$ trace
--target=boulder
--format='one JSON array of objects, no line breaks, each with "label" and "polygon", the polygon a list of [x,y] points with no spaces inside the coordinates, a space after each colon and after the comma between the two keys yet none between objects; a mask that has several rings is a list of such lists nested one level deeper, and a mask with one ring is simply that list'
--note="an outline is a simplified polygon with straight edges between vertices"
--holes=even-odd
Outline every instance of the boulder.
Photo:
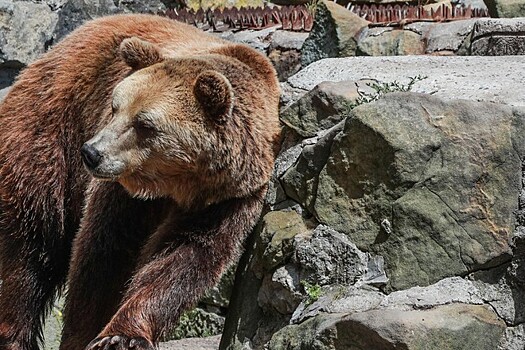
[{"label": "boulder", "polygon": [[520,350],[525,349],[525,326],[524,324],[514,327],[508,327],[505,331],[504,337],[498,346],[497,350]]},{"label": "boulder", "polygon": [[334,138],[342,130],[344,123],[342,122],[329,131],[321,137],[314,143],[305,145],[302,150],[297,162],[289,168],[280,178],[280,183],[286,195],[302,205],[303,207],[312,212],[316,197],[320,173],[327,161]]},{"label": "boulder", "polygon": [[[514,55],[521,55],[525,54],[525,18],[515,18],[511,19],[481,19],[476,21],[472,34],[471,45],[471,55],[495,56]],[[524,9],[523,16],[525,16],[525,2],[523,2]]]},{"label": "boulder", "polygon": [[332,1],[324,0],[317,3],[316,15],[314,25],[301,50],[301,58],[303,67],[311,63],[324,58],[333,57],[340,57],[355,56],[357,47],[357,38],[360,32],[368,26],[369,22],[361,18],[345,8]]},{"label": "boulder", "polygon": [[402,311],[394,309],[373,310],[349,314],[324,314],[308,320],[299,325],[291,325],[282,329],[274,335],[268,345],[267,349],[321,349],[331,350],[364,349],[385,350],[404,349],[408,350],[441,349],[467,350],[471,349],[490,350],[496,349],[505,329],[505,325],[489,307],[478,305],[455,304],[435,307],[428,310],[416,310]]},{"label": "boulder", "polygon": [[335,137],[326,165],[320,173],[314,209],[318,221],[346,234],[361,249],[374,251],[386,258],[390,280],[388,287],[397,290],[416,285],[427,285],[447,276],[460,275],[478,269],[499,264],[510,259],[509,239],[516,222],[513,213],[517,208],[515,193],[519,193],[520,173],[514,170],[521,167],[520,152],[524,148],[518,147],[520,120],[510,107],[459,101],[447,103],[426,95],[404,94],[390,94],[376,103],[363,105],[354,109],[353,118],[348,118],[342,132]]},{"label": "boulder", "polygon": [[410,55],[419,55],[425,53],[425,48],[421,36],[414,32],[409,30],[401,30],[390,28],[381,28],[377,27],[375,28],[365,29],[360,36],[357,47],[357,51],[356,55],[363,56],[387,56]]},{"label": "boulder", "polygon": [[448,53],[462,55],[468,55],[470,46],[470,36],[477,19],[470,19],[468,20],[459,20],[446,23],[440,23],[430,26],[424,36],[426,43],[425,53],[429,54]]},{"label": "boulder", "polygon": [[215,350],[218,348],[220,341],[220,336],[212,336],[210,337],[198,338],[194,338],[178,340],[171,341],[160,344],[159,349],[162,350],[176,350],[180,349],[197,350]]},{"label": "boulder", "polygon": [[[322,125],[323,118],[310,118],[308,112],[319,102],[312,98],[327,87],[321,87],[305,96],[295,118],[286,117],[287,128],[297,137],[278,159],[274,180],[284,191],[283,209],[267,212],[255,234],[255,239],[240,265],[235,290],[220,349],[346,349],[357,346],[364,349],[517,349],[523,344],[525,315],[525,273],[522,267],[525,255],[525,200],[521,200],[525,150],[525,108],[462,100],[447,101],[433,96],[415,93],[388,93],[377,101],[352,107],[338,124]],[[356,102],[353,93],[344,94],[346,86],[360,86],[343,82],[338,91],[336,83],[325,84],[342,99],[325,103],[326,116],[335,115],[344,103]]]},{"label": "boulder", "polygon": [[237,32],[228,31],[221,33],[216,33],[213,35],[217,35],[222,38],[230,41],[245,44],[250,46],[265,53],[266,53],[269,48],[272,41],[272,37],[278,29],[277,25],[272,27],[267,28],[260,30],[245,30]]},{"label": "boulder", "polygon": [[349,81],[337,83],[325,82],[318,85],[295,103],[282,111],[280,118],[282,122],[303,137],[312,137],[317,135],[320,131],[328,129],[344,119],[349,114],[354,102],[359,98],[358,85],[354,82]]},{"label": "boulder", "polygon": [[376,80],[381,83],[397,82],[407,87],[413,77],[421,76],[425,78],[414,83],[411,91],[431,94],[446,99],[455,99],[459,98],[473,100],[508,104],[519,106],[525,106],[525,100],[515,91],[525,80],[525,62],[522,57],[508,57],[452,56],[444,57],[434,56],[393,56],[389,57],[355,57],[326,59],[316,62],[305,68],[287,80],[285,91],[294,91],[285,97],[288,104],[292,103],[301,96],[301,89],[304,94],[322,82],[358,81],[365,78]]},{"label": "boulder", "polygon": [[170,0],[115,0],[115,5],[121,9],[125,12],[134,13],[151,13],[155,14],[166,10],[166,4],[173,6],[178,7],[179,3],[175,0],[172,1]]},{"label": "boulder", "polygon": [[53,37],[58,41],[59,40],[84,23],[89,20],[106,15],[114,14],[123,12],[123,10],[118,8],[113,0],[67,0],[58,14],[59,17],[57,25],[53,33]]},{"label": "boulder", "polygon": [[221,334],[224,326],[225,317],[213,312],[207,312],[206,310],[196,307],[182,315],[178,323],[176,328],[165,335],[165,339],[178,339],[213,336]]},{"label": "boulder", "polygon": [[274,33],[273,33],[270,45],[271,49],[288,50],[299,50],[303,47],[304,42],[308,37],[308,33],[278,30]]},{"label": "boulder", "polygon": [[484,0],[485,4],[488,9],[490,17],[497,18],[506,18],[525,17],[525,2],[522,0]]},{"label": "boulder", "polygon": [[[6,83],[11,79],[10,75],[16,75],[19,69],[28,64],[34,60],[48,49],[54,42],[53,32],[57,24],[58,19],[58,15],[50,9],[47,4],[22,1],[15,2],[6,0],[0,0],[0,11],[1,15],[0,20],[0,63],[2,68],[6,68],[12,72],[6,72],[1,75],[6,75]],[[2,84],[2,88],[8,85]]]}]

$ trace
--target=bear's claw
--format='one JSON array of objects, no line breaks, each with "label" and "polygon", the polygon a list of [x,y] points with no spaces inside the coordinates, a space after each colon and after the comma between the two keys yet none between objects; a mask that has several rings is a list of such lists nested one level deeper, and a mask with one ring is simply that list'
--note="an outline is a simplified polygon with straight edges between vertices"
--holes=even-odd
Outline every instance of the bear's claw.
[{"label": "bear's claw", "polygon": [[126,336],[118,335],[110,336],[100,337],[93,340],[86,348],[86,350],[126,350],[130,349],[137,350],[150,350],[154,349],[153,345],[147,340],[143,338],[131,338]]}]

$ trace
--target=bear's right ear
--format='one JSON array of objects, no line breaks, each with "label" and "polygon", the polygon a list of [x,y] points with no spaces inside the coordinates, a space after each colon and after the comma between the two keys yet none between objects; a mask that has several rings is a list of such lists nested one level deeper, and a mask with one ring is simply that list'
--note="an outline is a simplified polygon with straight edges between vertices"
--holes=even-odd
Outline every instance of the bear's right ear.
[{"label": "bear's right ear", "polygon": [[220,123],[225,121],[232,114],[234,96],[233,89],[230,83],[226,77],[220,73],[212,70],[206,70],[200,74],[195,81],[193,89],[194,94],[197,100],[203,108],[207,116]]},{"label": "bear's right ear", "polygon": [[135,70],[141,69],[162,61],[163,58],[158,47],[150,42],[134,37],[123,39],[119,47],[121,56],[128,65]]}]

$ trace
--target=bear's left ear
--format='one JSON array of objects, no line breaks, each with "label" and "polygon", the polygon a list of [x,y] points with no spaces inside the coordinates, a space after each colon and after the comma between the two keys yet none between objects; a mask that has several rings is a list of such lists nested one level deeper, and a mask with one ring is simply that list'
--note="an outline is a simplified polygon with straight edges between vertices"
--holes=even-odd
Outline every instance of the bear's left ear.
[{"label": "bear's left ear", "polygon": [[218,122],[223,122],[231,115],[233,108],[233,100],[234,98],[233,89],[230,83],[226,77],[220,73],[212,70],[207,70],[200,74],[197,78],[194,84],[193,91],[196,98],[203,108],[206,114]]},{"label": "bear's left ear", "polygon": [[134,37],[123,39],[119,47],[121,56],[128,65],[135,70],[141,69],[162,61],[163,58],[158,47],[150,42]]}]

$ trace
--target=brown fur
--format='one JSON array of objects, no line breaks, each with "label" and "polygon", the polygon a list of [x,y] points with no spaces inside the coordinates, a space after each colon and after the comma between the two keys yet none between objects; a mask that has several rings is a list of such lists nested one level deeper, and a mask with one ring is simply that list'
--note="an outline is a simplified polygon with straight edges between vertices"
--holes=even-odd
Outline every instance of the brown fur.
[{"label": "brown fur", "polygon": [[[277,107],[279,90],[274,70],[265,58],[252,49],[213,38],[191,27],[166,19],[145,15],[127,15],[103,18],[89,23],[73,33],[23,72],[0,107],[0,270],[3,283],[0,290],[0,349],[37,350],[42,319],[59,289],[65,281],[71,256],[62,350],[81,350],[92,340],[90,347],[149,348],[207,288],[213,285],[238,252],[244,237],[256,221],[273,164],[274,150],[278,135]],[[108,168],[91,170],[92,174],[105,180],[92,180],[82,166],[78,150],[89,139],[99,150]]]}]

